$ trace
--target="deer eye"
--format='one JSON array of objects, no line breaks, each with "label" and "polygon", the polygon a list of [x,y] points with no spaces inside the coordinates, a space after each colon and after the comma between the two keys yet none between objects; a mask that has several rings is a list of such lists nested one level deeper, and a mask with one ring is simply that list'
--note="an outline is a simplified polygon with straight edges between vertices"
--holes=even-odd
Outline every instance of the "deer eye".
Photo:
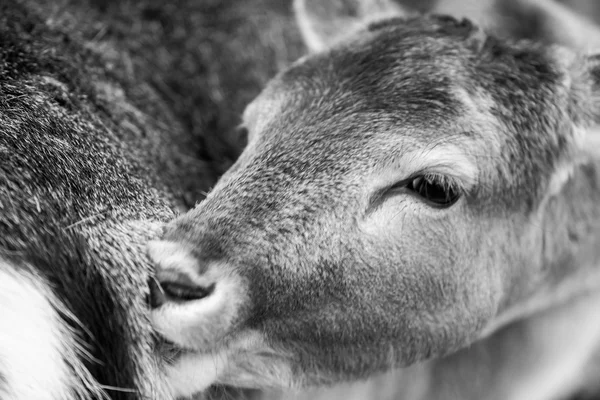
[{"label": "deer eye", "polygon": [[441,175],[431,174],[427,174],[415,177],[408,181],[405,186],[407,190],[412,192],[424,200],[432,206],[442,208],[446,208],[451,206],[461,197],[461,192],[457,184],[449,178]]}]

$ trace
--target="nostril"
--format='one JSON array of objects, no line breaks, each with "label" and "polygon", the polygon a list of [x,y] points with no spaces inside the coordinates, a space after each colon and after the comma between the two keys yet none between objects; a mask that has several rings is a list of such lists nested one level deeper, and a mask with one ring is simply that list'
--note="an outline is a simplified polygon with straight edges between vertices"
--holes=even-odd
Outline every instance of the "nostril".
[{"label": "nostril", "polygon": [[159,284],[168,299],[174,301],[189,301],[201,299],[211,294],[214,289],[214,284],[207,287],[194,286],[178,282],[172,282],[166,281]]},{"label": "nostril", "polygon": [[214,290],[215,284],[205,287],[192,284],[166,280],[162,281],[159,281],[155,278],[150,278],[149,283],[150,292],[148,301],[151,308],[155,309],[169,302],[185,302],[202,299],[210,295]]},{"label": "nostril", "polygon": [[150,306],[154,309],[160,307],[166,303],[179,303],[202,299],[210,295],[215,290],[215,283],[206,276],[203,266],[187,247],[179,243],[159,240],[148,243],[148,254],[155,267],[155,276],[150,279],[149,283],[150,295],[148,301]]}]

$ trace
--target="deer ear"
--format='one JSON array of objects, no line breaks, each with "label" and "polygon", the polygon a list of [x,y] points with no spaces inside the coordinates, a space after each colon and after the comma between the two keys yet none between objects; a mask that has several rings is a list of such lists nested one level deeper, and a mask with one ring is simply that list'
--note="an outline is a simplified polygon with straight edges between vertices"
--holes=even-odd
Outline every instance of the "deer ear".
[{"label": "deer ear", "polygon": [[566,158],[559,164],[551,179],[549,189],[549,195],[555,195],[562,191],[563,187],[577,169],[584,167],[591,161],[600,159],[600,54],[594,54],[583,57],[577,55],[570,50],[558,48],[558,57],[569,65],[571,75],[567,81],[569,85],[569,94],[568,105],[564,108],[570,116],[573,126],[572,136],[567,140],[568,145],[564,148],[567,152]]},{"label": "deer ear", "polygon": [[[583,150],[590,150],[588,140],[594,140],[596,144],[599,144],[596,133],[600,131],[600,53],[595,52],[584,57],[578,56],[570,56],[571,72],[571,80],[569,106],[571,114],[578,117],[575,123],[578,128],[581,127],[575,137],[576,146]],[[596,147],[595,149],[600,156],[600,147]]]},{"label": "deer ear", "polygon": [[586,61],[586,68],[588,72],[592,82],[592,94],[596,96],[600,100],[600,53],[597,52],[587,56]]},{"label": "deer ear", "polygon": [[371,22],[386,18],[406,16],[407,12],[399,5],[392,0],[294,0],[294,8],[297,21],[305,43],[310,52],[316,52],[325,50],[342,39],[350,35]]}]

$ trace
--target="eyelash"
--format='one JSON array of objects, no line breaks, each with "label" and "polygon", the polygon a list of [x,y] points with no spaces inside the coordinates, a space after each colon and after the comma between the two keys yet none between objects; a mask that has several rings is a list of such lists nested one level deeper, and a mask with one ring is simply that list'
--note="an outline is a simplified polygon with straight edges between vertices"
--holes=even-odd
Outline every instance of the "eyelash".
[{"label": "eyelash", "polygon": [[424,173],[426,174],[417,175],[405,180],[401,181],[387,189],[384,195],[393,195],[398,192],[403,193],[410,193],[417,197],[430,206],[436,208],[449,208],[457,202],[463,194],[463,190],[455,180],[447,176],[433,173]]}]

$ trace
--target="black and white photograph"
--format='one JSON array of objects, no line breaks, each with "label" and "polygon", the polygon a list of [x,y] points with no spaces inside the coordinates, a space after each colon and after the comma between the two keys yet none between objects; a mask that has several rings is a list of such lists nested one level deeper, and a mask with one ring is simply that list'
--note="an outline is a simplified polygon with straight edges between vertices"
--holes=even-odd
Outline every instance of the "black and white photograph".
[{"label": "black and white photograph", "polygon": [[0,400],[600,400],[600,0],[0,0]]}]

